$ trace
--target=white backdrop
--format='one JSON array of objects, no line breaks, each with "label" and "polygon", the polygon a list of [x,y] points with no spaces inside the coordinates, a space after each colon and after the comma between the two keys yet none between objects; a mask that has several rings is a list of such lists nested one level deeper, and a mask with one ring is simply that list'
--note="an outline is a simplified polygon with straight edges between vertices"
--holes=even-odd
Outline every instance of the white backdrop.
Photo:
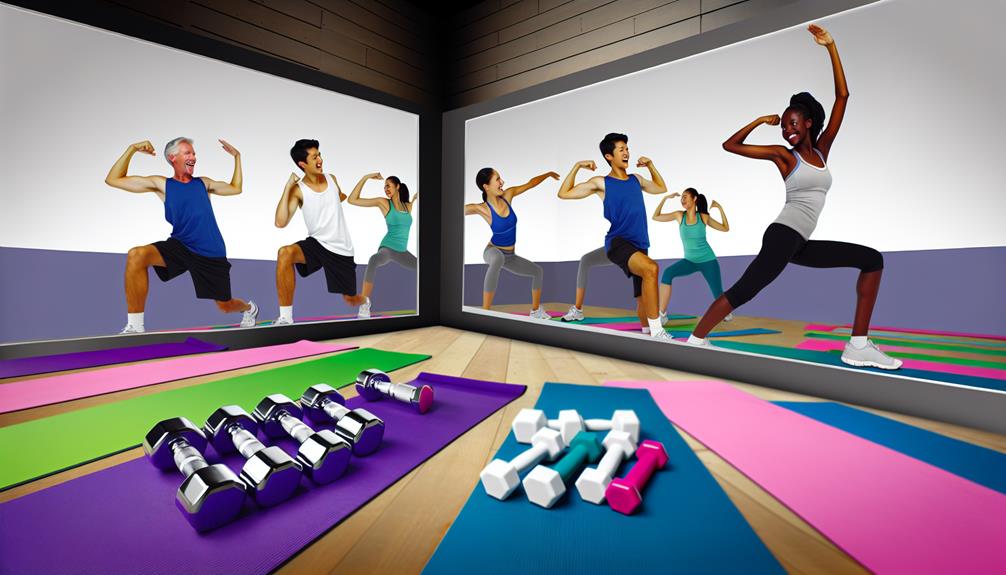
[{"label": "white backdrop", "polygon": [[[0,143],[3,207],[0,211],[0,246],[100,252],[125,253],[130,247],[164,239],[170,234],[162,204],[154,194],[132,194],[111,188],[103,182],[108,170],[129,144],[149,139],[158,151],[157,157],[135,154],[128,173],[136,175],[172,175],[161,151],[168,140],[181,135],[195,139],[198,174],[229,182],[234,160],[216,142],[221,137],[241,151],[244,174],[243,194],[235,197],[212,197],[215,214],[231,258],[274,259],[279,247],[307,236],[300,214],[283,230],[274,227],[274,210],[291,171],[303,175],[289,157],[289,149],[298,138],[319,139],[326,172],[333,173],[347,196],[362,175],[372,172],[398,176],[414,191],[418,191],[418,115],[192,54],[0,4],[0,116],[3,122]],[[346,214],[359,264],[375,251],[386,230],[380,210],[346,205]],[[364,196],[383,196],[382,183],[373,180],[364,187]],[[409,242],[411,252],[416,253],[418,218]]]},{"label": "white backdrop", "polygon": [[[974,0],[949,4],[939,0],[886,0],[817,21],[834,35],[852,93],[844,122],[829,159],[834,182],[813,238],[852,241],[887,251],[1006,246],[1005,201],[1001,138],[1006,126],[1001,109],[1006,99],[1005,50],[996,28],[1006,20],[1006,1]],[[718,256],[757,254],[765,227],[777,217],[784,200],[784,185],[774,164],[729,154],[720,147],[729,136],[758,116],[782,113],[793,93],[810,90],[829,113],[835,96],[828,54],[802,25],[467,121],[466,125],[466,202],[482,201],[473,179],[482,166],[496,167],[510,186],[542,172],[557,171],[563,179],[576,161],[590,159],[599,163],[597,172],[580,171],[577,182],[608,171],[596,145],[607,132],[627,133],[633,166],[641,154],[653,159],[672,192],[691,186],[724,205],[732,227],[729,233],[708,232]],[[598,197],[566,202],[556,198],[559,182],[550,180],[514,201],[519,220],[517,253],[536,261],[568,261],[602,245],[607,226]],[[651,255],[658,258],[682,257],[676,224],[650,222]],[[465,263],[478,263],[491,231],[481,218],[468,217],[465,224]],[[747,142],[784,145],[779,128],[760,126]],[[648,214],[655,209],[660,196],[645,196]],[[681,209],[674,199],[664,209]]]}]

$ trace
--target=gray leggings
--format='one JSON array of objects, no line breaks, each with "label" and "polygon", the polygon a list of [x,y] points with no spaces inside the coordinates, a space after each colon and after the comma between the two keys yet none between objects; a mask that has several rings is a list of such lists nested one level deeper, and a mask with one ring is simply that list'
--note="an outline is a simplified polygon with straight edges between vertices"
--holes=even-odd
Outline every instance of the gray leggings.
[{"label": "gray leggings", "polygon": [[402,252],[392,250],[387,247],[382,247],[369,259],[363,282],[369,283],[373,283],[378,267],[385,265],[391,261],[395,262],[407,269],[413,270],[417,270],[417,260],[415,256],[408,251]]},{"label": "gray leggings", "polygon": [[606,250],[603,245],[602,247],[587,253],[582,256],[579,262],[577,277],[577,289],[585,289],[587,285],[587,281],[589,272],[592,267],[604,265],[615,265],[608,259]]},{"label": "gray leggings", "polygon": [[517,275],[532,277],[532,290],[541,290],[543,278],[543,271],[542,267],[513,253],[507,253],[493,246],[487,246],[483,253],[484,260],[488,265],[484,281],[484,292],[496,292],[501,268]]}]

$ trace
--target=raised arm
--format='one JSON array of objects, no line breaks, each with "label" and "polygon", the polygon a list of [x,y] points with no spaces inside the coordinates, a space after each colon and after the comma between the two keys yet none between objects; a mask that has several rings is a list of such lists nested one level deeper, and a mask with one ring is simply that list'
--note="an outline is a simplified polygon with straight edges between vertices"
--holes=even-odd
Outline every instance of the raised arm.
[{"label": "raised arm", "polygon": [[548,172],[532,178],[525,184],[508,188],[503,191],[503,195],[508,201],[530,189],[539,185],[548,178],[559,179],[559,175],[555,172]]},{"label": "raised arm", "polygon": [[723,143],[723,148],[728,152],[747,157],[772,161],[785,177],[792,168],[789,161],[792,157],[783,146],[775,145],[752,145],[744,143],[745,139],[759,126],[763,124],[774,126],[780,124],[780,117],[776,115],[768,115],[756,119],[740,130]]},{"label": "raised arm", "polygon": [[282,229],[288,225],[302,201],[299,192],[299,177],[294,173],[292,173],[286,184],[276,210],[275,219],[275,226]]},{"label": "raised arm", "polygon": [[710,205],[710,208],[719,210],[722,222],[718,222],[712,218],[712,214],[704,214],[704,223],[708,226],[716,230],[723,232],[729,232],[729,224],[725,213],[721,205],[716,201],[714,199]]},{"label": "raised arm", "polygon": [[817,148],[827,160],[831,147],[842,123],[847,105],[849,94],[843,67],[834,40],[828,32],[819,26],[811,24],[808,28],[818,44],[827,47],[833,70],[835,89],[835,100],[828,124],[819,136],[817,143]]},{"label": "raised arm", "polygon": [[675,221],[679,220],[683,212],[680,210],[667,213],[661,213],[664,205],[666,201],[680,196],[680,193],[673,193],[662,198],[653,214],[652,218],[653,220],[662,222]]},{"label": "raised arm", "polygon": [[575,164],[559,188],[558,195],[559,199],[582,199],[596,193],[603,196],[604,190],[600,182],[604,181],[599,177],[593,177],[579,184],[575,184],[575,178],[577,173],[581,168],[593,171],[596,170],[596,166],[595,161],[580,161]]},{"label": "raised arm", "polygon": [[382,211],[388,209],[388,200],[385,198],[361,198],[360,195],[364,186],[368,180],[379,180],[383,179],[382,174],[374,172],[363,176],[356,185],[348,198],[350,204],[362,207],[377,207],[382,209]]},{"label": "raised arm", "polygon": [[222,196],[230,196],[242,193],[243,178],[240,152],[227,142],[221,139],[220,142],[224,150],[234,158],[234,169],[231,181],[228,183],[217,181],[207,177],[202,178],[207,188],[207,192]]},{"label": "raised arm", "polygon": [[149,140],[130,145],[113,165],[105,179],[105,183],[112,187],[133,193],[145,193],[150,192],[155,193],[163,200],[165,178],[158,176],[127,176],[129,164],[134,154],[138,152],[154,156],[157,154]]},{"label": "raised arm", "polygon": [[646,167],[649,171],[651,180],[636,174],[636,176],[639,181],[644,192],[651,194],[662,194],[668,192],[665,183],[652,161],[647,157],[641,156],[637,163],[637,167]]}]

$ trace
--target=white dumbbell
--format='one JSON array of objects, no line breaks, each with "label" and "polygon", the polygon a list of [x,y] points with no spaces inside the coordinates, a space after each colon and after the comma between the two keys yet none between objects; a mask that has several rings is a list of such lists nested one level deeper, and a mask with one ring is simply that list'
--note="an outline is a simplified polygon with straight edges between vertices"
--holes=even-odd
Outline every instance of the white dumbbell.
[{"label": "white dumbbell", "polygon": [[512,430],[517,441],[521,443],[529,443],[531,438],[538,430],[546,427],[559,430],[564,441],[567,445],[579,431],[601,431],[616,430],[629,432],[634,442],[638,442],[640,426],[638,418],[633,410],[615,410],[611,419],[583,419],[576,410],[560,410],[558,419],[548,420],[543,411],[534,409],[522,409],[515,418],[512,425]]},{"label": "white dumbbell", "polygon": [[622,461],[630,458],[636,450],[636,442],[629,433],[625,431],[614,430],[609,432],[603,441],[606,451],[596,468],[588,468],[583,471],[575,483],[576,488],[582,499],[595,504],[603,503],[605,499],[605,491]]},{"label": "white dumbbell", "polygon": [[554,460],[566,446],[559,432],[548,428],[543,428],[533,435],[531,439],[532,447],[526,450],[509,462],[498,459],[491,461],[480,474],[481,481],[487,494],[495,498],[502,500],[508,497],[520,483],[519,473],[525,469],[540,462],[546,458],[550,461]]}]

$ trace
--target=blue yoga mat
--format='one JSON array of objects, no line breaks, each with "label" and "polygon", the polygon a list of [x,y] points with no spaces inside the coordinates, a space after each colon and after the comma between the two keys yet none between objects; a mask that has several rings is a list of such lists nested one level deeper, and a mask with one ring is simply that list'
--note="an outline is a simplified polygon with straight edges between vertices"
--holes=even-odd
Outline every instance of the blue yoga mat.
[{"label": "blue yoga mat", "polygon": [[[614,512],[605,504],[598,506],[582,501],[573,485],[553,508],[545,509],[531,504],[520,486],[505,502],[488,497],[479,483],[424,570],[424,574],[485,574],[634,573],[785,573],[782,568],[691,449],[684,442],[645,390],[621,389],[546,383],[536,406],[552,417],[561,409],[576,409],[585,418],[610,418],[613,409],[634,409],[641,422],[641,438],[662,441],[670,457],[667,467],[655,473],[643,494],[643,504],[634,515],[627,516]],[[512,433],[499,449],[497,457],[510,460],[529,446],[516,443]],[[634,465],[635,459],[622,465],[619,477]]]},{"label": "blue yoga mat", "polygon": [[[730,330],[718,331],[710,332],[706,337],[714,338],[774,334],[782,333],[780,331],[762,328],[748,328],[750,329]],[[672,328],[666,328],[668,334],[675,338],[687,338],[693,333],[689,330],[674,330],[672,325]]]},{"label": "blue yoga mat", "polygon": [[930,464],[987,487],[1006,494],[1006,454],[945,436],[865,411],[834,402],[773,402],[778,405]]}]

